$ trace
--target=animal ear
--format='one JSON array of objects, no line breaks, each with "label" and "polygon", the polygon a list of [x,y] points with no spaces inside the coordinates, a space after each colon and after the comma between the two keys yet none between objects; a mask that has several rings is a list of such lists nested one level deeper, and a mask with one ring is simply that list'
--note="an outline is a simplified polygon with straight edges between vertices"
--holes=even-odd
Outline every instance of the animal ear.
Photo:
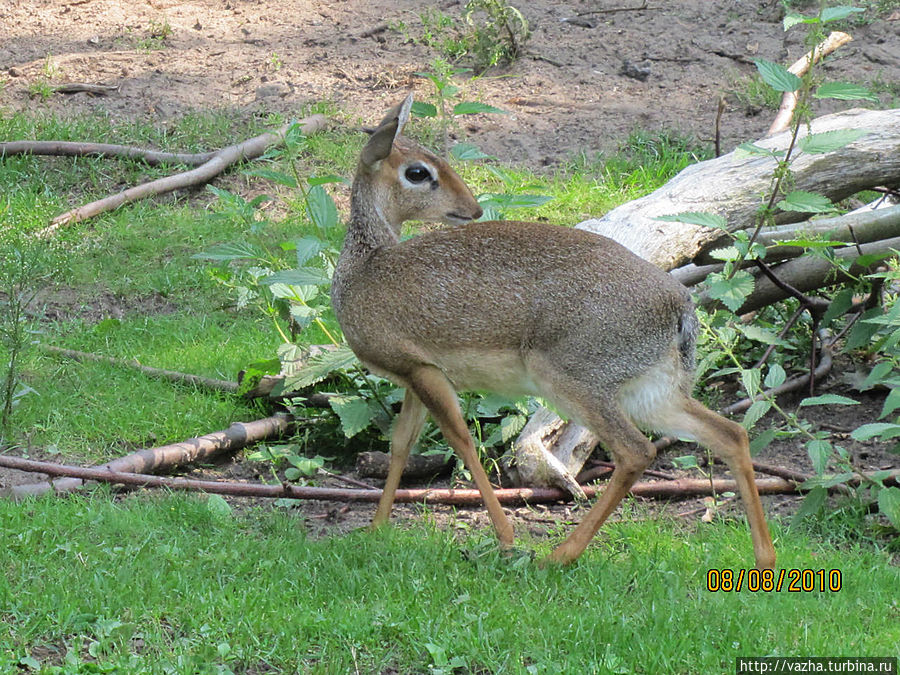
[{"label": "animal ear", "polygon": [[392,108],[383,119],[376,130],[372,134],[361,155],[361,159],[364,165],[371,167],[389,155],[394,141],[402,132],[405,125],[408,121],[413,100],[413,95],[411,92],[402,102]]}]

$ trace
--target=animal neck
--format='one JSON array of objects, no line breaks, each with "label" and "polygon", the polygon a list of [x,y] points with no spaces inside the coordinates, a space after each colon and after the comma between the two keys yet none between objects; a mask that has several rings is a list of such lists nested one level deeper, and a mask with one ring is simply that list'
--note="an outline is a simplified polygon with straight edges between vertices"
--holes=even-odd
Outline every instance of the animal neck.
[{"label": "animal neck", "polygon": [[353,257],[365,256],[378,248],[395,244],[399,241],[399,231],[402,223],[392,221],[392,217],[380,207],[376,189],[369,180],[360,180],[359,171],[351,189],[351,199],[350,218],[341,256]]}]

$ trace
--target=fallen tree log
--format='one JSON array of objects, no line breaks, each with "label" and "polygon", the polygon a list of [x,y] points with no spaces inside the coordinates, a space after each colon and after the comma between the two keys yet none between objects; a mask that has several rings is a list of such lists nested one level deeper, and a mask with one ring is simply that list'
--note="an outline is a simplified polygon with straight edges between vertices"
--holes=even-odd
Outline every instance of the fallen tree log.
[{"label": "fallen tree log", "polygon": [[[220,495],[350,502],[377,502],[382,495],[382,490],[313,487],[284,484],[275,485],[194,480],[115,471],[103,468],[89,468],[34,461],[0,454],[0,466],[58,476],[72,476],[81,481],[93,481],[144,487],[161,487],[173,490],[203,492]],[[649,482],[634,484],[628,494],[638,497],[670,499],[702,496],[738,491],[736,481],[729,479],[679,479],[671,481]],[[397,489],[395,502],[474,506],[483,503],[478,489],[425,489]],[[548,502],[569,501],[570,495],[565,491],[554,488],[510,488],[494,490],[501,503],[508,505]],[[760,494],[792,494],[802,491],[796,482],[777,477],[756,480]],[[590,498],[596,496],[601,490],[593,486],[584,486],[585,495]],[[895,484],[900,474],[900,469],[891,472],[884,484]],[[846,481],[849,485],[859,484],[861,478],[857,477]],[[10,496],[1,492],[0,496]]]},{"label": "fallen tree log", "polygon": [[[577,227],[612,238],[646,259],[667,270],[686,264],[708,244],[722,236],[718,230],[688,224],[657,221],[656,217],[691,211],[712,212],[725,217],[730,231],[753,228],[756,213],[761,204],[760,196],[768,191],[775,163],[773,159],[732,152],[721,157],[691,165],[662,187],[647,196],[627,203],[599,218],[581,222]],[[866,129],[868,134],[839,150],[825,154],[798,153],[792,165],[793,179],[792,188],[822,194],[836,201],[874,186],[900,184],[900,110],[872,110],[855,109],[814,119],[810,124],[813,133],[845,129]],[[790,131],[757,141],[756,145],[773,150],[787,150],[791,136]],[[803,219],[803,214],[785,211],[777,219],[781,224]],[[800,139],[808,133],[805,127],[800,130]]]},{"label": "fallen tree log", "polygon": [[[900,236],[900,205],[883,208],[858,210],[842,216],[809,220],[794,224],[763,229],[757,234],[756,241],[767,248],[765,261],[769,263],[801,256],[808,248],[795,245],[780,245],[779,242],[795,240],[823,238],[851,245],[871,243]],[[710,255],[711,250],[731,245],[731,239],[721,237],[706,245],[692,260],[693,264],[700,266],[720,264],[717,260]],[[679,270],[673,270],[673,274]]]},{"label": "fallen tree log", "polygon": [[[852,276],[858,276],[866,273],[866,268],[855,264],[850,267],[849,276],[828,260],[806,256],[788,261],[772,268],[780,280],[804,293],[821,288],[853,280]],[[791,295],[764,275],[757,275],[755,282],[754,289],[737,311],[738,314],[745,314],[785,299]],[[900,236],[855,247],[848,247],[834,250],[834,257],[840,260],[853,260],[860,255],[895,255],[900,249]],[[717,303],[704,291],[699,297],[699,305],[706,308],[714,307]]]},{"label": "fallen tree log", "polygon": [[[19,499],[28,496],[40,495],[50,491],[65,492],[74,490],[83,485],[85,480],[93,480],[95,475],[111,474],[132,475],[162,470],[209,459],[223,453],[232,452],[253,443],[282,435],[291,427],[290,417],[283,415],[277,415],[246,423],[234,423],[227,429],[177,443],[154,448],[143,449],[100,466],[82,470],[81,473],[54,473],[50,471],[34,470],[48,475],[67,476],[62,479],[8,487],[0,489],[0,497]],[[18,469],[23,465],[14,466],[8,462],[17,458],[0,455],[0,465]],[[42,464],[53,466],[48,463],[35,462],[32,466]]]}]

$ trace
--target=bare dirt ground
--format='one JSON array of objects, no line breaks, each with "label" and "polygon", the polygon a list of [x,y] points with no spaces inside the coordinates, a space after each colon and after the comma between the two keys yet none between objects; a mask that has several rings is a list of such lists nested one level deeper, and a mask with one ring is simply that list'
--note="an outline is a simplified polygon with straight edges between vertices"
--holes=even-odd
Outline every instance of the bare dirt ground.
[{"label": "bare dirt ground", "polygon": [[[329,100],[366,121],[375,120],[409,88],[429,97],[432,85],[415,74],[428,68],[437,53],[391,28],[366,38],[361,36],[385,21],[408,26],[408,35],[421,36],[421,12],[436,5],[422,0],[340,0],[329,3],[311,0],[149,0],[125,3],[120,0],[1,0],[0,106],[71,114],[99,109],[113,116],[165,122],[194,109],[236,109],[249,115],[271,112],[296,114],[307,101]],[[510,66],[494,69],[467,86],[466,95],[507,110],[511,114],[473,117],[468,127],[469,138],[505,161],[540,167],[580,153],[614,150],[633,129],[675,130],[704,139],[712,139],[718,98],[755,70],[752,59],[759,57],[788,64],[804,54],[801,30],[782,31],[780,1],[706,0],[650,3],[645,11],[608,11],[642,5],[639,0],[535,0],[518,4],[534,31],[525,56]],[[829,78],[890,84],[900,82],[900,11],[884,11],[874,20],[850,27],[855,41],[839,51],[824,67]],[[772,114],[731,96],[723,121],[724,150],[763,134]],[[29,96],[29,88],[42,81],[103,83],[120,87],[109,96],[56,95],[46,101]],[[459,17],[461,5],[447,6],[445,14]]]},{"label": "bare dirt ground", "polygon": [[[421,13],[435,4],[420,0],[190,0],[30,0],[0,0],[0,115],[12,109],[72,116],[98,110],[120,120],[138,119],[164,125],[193,110],[226,110],[250,117],[274,112],[297,116],[306,103],[327,99],[362,122],[371,123],[411,88],[424,98],[432,96],[431,84],[415,74],[429,68],[437,53],[391,28],[363,36],[385,22],[406,23],[409,36],[421,35]],[[724,94],[728,103],[722,121],[723,151],[764,134],[774,113],[740,97],[756,57],[789,64],[805,53],[800,30],[782,31],[780,1],[655,1],[638,11],[611,11],[641,6],[641,0],[532,0],[518,4],[534,32],[524,57],[466,84],[464,96],[500,107],[510,114],[467,117],[466,138],[502,160],[539,169],[562,163],[573,157],[615,151],[633,130],[676,131],[706,142],[712,138],[718,100]],[[848,28],[855,40],[822,66],[828,78],[875,85],[884,105],[895,104],[900,91],[900,10],[888,10]],[[327,531],[346,529],[370,518],[372,506],[337,507],[322,504],[304,510]],[[826,413],[830,426],[849,429],[876,416],[882,400],[876,394],[865,401],[866,411],[844,409]],[[897,456],[874,444],[848,444],[861,466],[871,469],[899,466]],[[806,471],[811,467],[803,449],[789,442],[771,446],[761,459]],[[107,95],[71,94],[35,95],[43,87],[71,82],[112,85],[118,88]],[[818,113],[852,106],[845,103],[821,103]],[[554,510],[554,520],[567,520],[569,508]],[[461,6],[444,4],[446,14],[459,16]],[[523,520],[545,517],[526,508]],[[485,520],[476,509],[463,519]],[[837,374],[824,387],[842,386]],[[656,468],[673,470],[664,456]],[[23,477],[6,475],[3,482],[22,482]],[[223,147],[238,139],[222,138]]]}]

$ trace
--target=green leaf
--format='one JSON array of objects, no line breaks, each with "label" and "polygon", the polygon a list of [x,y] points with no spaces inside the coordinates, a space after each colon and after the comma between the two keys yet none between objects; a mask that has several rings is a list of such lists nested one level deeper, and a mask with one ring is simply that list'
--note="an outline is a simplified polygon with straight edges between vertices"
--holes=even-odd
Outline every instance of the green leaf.
[{"label": "green leaf", "polygon": [[827,499],[828,493],[824,487],[818,485],[813,487],[807,495],[803,503],[793,518],[790,527],[794,528],[806,517],[818,515],[824,507]]},{"label": "green leaf", "polygon": [[801,14],[794,12],[787,12],[783,20],[783,30],[786,31],[795,25],[802,23],[811,23],[818,22],[818,17],[807,17]]},{"label": "green leaf", "polygon": [[881,414],[879,415],[879,419],[883,419],[892,413],[898,408],[900,408],[900,388],[892,388],[885,400]]},{"label": "green leaf", "polygon": [[324,270],[307,267],[284,270],[272,274],[260,280],[260,283],[264,285],[271,285],[277,283],[296,286],[319,285],[329,284],[330,280]]},{"label": "green leaf", "polygon": [[823,439],[813,439],[806,443],[807,452],[812,462],[815,473],[820,476],[823,474],[827,466],[827,463],[832,453],[831,443]]},{"label": "green leaf", "polygon": [[296,391],[310,386],[323,380],[335,371],[349,368],[358,363],[357,357],[347,345],[341,345],[337,349],[324,352],[310,358],[307,363],[290,376],[285,378],[284,391]]},{"label": "green leaf", "polygon": [[734,245],[726,247],[715,249],[708,252],[709,256],[716,259],[726,261],[733,260],[731,261],[738,260],[741,256],[739,250]]},{"label": "green leaf", "polygon": [[553,196],[526,194],[504,194],[486,193],[479,196],[479,202],[483,207],[492,206],[502,211],[510,209],[538,207],[548,202],[553,200]]},{"label": "green leaf", "polygon": [[773,388],[781,386],[786,380],[786,373],[784,368],[778,363],[770,365],[764,383],[767,388]]},{"label": "green leaf", "polygon": [[682,469],[699,468],[699,465],[696,456],[692,455],[686,455],[673,458],[671,461],[676,468]]},{"label": "green leaf", "polygon": [[822,318],[822,326],[826,327],[830,325],[832,321],[846,313],[851,307],[853,303],[854,288],[844,288],[835,295]]},{"label": "green leaf", "polygon": [[302,267],[311,259],[327,248],[327,243],[314,236],[306,236],[294,242],[297,266]]},{"label": "green leaf", "polygon": [[865,12],[865,9],[860,7],[846,6],[837,6],[835,7],[828,7],[822,10],[821,15],[821,19],[822,23],[826,23],[841,20],[849,17],[856,13],[860,13]]},{"label": "green leaf", "polygon": [[757,454],[771,443],[777,436],[776,430],[772,429],[767,429],[758,434],[750,443],[750,453],[755,456]]},{"label": "green leaf", "polygon": [[332,198],[327,192],[322,185],[313,185],[308,191],[306,197],[307,214],[312,222],[321,230],[327,230],[336,227],[339,221],[337,209]]},{"label": "green leaf", "polygon": [[839,404],[840,405],[858,405],[859,402],[849,397],[833,394],[825,394],[817,396],[804,398],[799,405],[802,407],[806,406]]},{"label": "green leaf", "polygon": [[298,184],[295,178],[285,173],[265,168],[255,168],[242,171],[243,175],[259,177],[292,188],[297,188]]},{"label": "green leaf", "polygon": [[785,151],[775,150],[771,150],[757,145],[751,142],[746,142],[741,144],[734,150],[734,155],[737,160],[746,157],[765,157],[778,158],[784,155]]},{"label": "green leaf", "polygon": [[854,261],[854,265],[857,265],[861,267],[869,267],[886,259],[894,257],[896,254],[892,251],[886,251],[882,252],[859,255]]},{"label": "green leaf", "polygon": [[747,411],[742,421],[742,426],[747,429],[752,428],[758,420],[764,416],[772,408],[772,402],[766,399],[762,399],[753,402]]},{"label": "green leaf", "polygon": [[838,210],[826,196],[801,190],[796,190],[787,194],[784,199],[778,202],[776,206],[785,211],[790,211],[808,213],[824,213]]},{"label": "green leaf", "polygon": [[451,148],[450,153],[454,158],[460,161],[470,161],[482,159],[495,159],[494,157],[485,153],[474,144],[466,143],[458,143]]},{"label": "green leaf", "polygon": [[764,82],[777,91],[784,92],[791,92],[796,91],[800,88],[802,81],[799,77],[795,75],[782,65],[768,61],[764,59],[756,59],[755,64]]},{"label": "green leaf", "polygon": [[740,370],[742,384],[748,396],[754,396],[760,389],[761,379],[761,370],[758,368],[748,368]]},{"label": "green leaf", "polygon": [[752,324],[738,325],[738,330],[748,338],[769,345],[788,346],[787,342],[771,332],[758,326]]},{"label": "green leaf", "polygon": [[835,151],[871,133],[864,129],[837,129],[831,131],[809,134],[798,141],[799,148],[805,152],[812,154],[822,154]]},{"label": "green leaf", "polygon": [[679,222],[713,228],[727,231],[727,220],[722,216],[717,214],[706,212],[681,212],[683,213],[654,217],[655,220],[671,222]]},{"label": "green leaf", "polygon": [[752,292],[754,287],[754,277],[745,270],[739,270],[730,281],[721,273],[712,274],[708,277],[707,286],[710,297],[721,302],[732,311],[736,312]]},{"label": "green leaf", "polygon": [[501,436],[503,443],[507,443],[518,435],[524,427],[527,421],[526,415],[515,414],[505,416],[501,421],[500,425],[501,431]]},{"label": "green leaf", "polygon": [[338,183],[345,183],[347,182],[343,177],[331,174],[320,176],[312,176],[307,179],[307,184],[311,187],[319,185]]},{"label": "green leaf", "polygon": [[437,117],[437,109],[435,105],[428,103],[418,101],[414,101],[411,107],[411,113],[419,117]]},{"label": "green leaf", "polygon": [[457,115],[488,113],[496,113],[505,114],[506,111],[487,104],[476,102],[461,102],[456,104],[452,110],[452,114]]},{"label": "green leaf", "polygon": [[265,251],[248,243],[240,242],[233,242],[214,245],[205,251],[193,255],[192,258],[219,261],[226,261],[252,259],[258,259],[266,255]]},{"label": "green leaf", "polygon": [[870,423],[861,426],[851,432],[851,436],[854,440],[863,441],[876,437],[882,440],[886,440],[900,436],[900,424],[884,423]]},{"label": "green leaf", "polygon": [[878,96],[858,84],[846,82],[827,82],[819,86],[813,95],[815,98],[824,99],[829,98],[841,100],[868,100],[876,103],[880,102]]},{"label": "green leaf", "polygon": [[351,438],[370,425],[373,416],[373,412],[368,403],[364,398],[357,396],[338,396],[330,398],[328,403],[340,419],[343,433],[347,438]]},{"label": "green leaf", "polygon": [[206,504],[208,512],[215,518],[230,518],[232,514],[232,508],[222,496],[217,494],[208,495]]},{"label": "green leaf", "polygon": [[882,361],[874,365],[862,384],[859,388],[862,392],[868,390],[879,384],[883,384],[886,376],[893,373],[894,369],[894,364],[889,361]]},{"label": "green leaf", "polygon": [[848,352],[861,347],[868,345],[872,338],[878,331],[879,327],[874,320],[881,320],[883,313],[883,308],[879,305],[863,313],[861,320],[857,321],[846,340],[844,349]]},{"label": "green leaf", "polygon": [[900,488],[896,487],[888,487],[881,489],[878,493],[878,501],[879,509],[888,519],[895,529],[900,530]]}]

